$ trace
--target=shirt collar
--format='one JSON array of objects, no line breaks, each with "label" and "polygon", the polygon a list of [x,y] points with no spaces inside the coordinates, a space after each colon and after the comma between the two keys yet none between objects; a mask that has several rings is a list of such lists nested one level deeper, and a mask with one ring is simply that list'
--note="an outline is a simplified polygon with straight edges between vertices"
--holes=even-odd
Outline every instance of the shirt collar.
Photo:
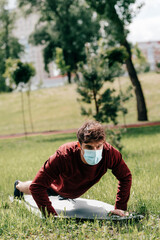
[{"label": "shirt collar", "polygon": [[104,147],[106,150],[110,150],[111,145],[107,142],[104,143]]}]

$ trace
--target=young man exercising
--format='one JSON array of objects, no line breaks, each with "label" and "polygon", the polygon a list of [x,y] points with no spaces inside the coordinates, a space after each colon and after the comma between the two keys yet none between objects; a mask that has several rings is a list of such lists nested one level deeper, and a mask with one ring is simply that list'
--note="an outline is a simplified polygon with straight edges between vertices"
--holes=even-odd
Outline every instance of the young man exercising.
[{"label": "young man exercising", "polygon": [[123,216],[129,215],[125,211],[127,208],[127,203],[129,199],[132,178],[131,173],[124,161],[119,151],[114,148],[108,143],[106,141],[105,131],[103,127],[99,122],[93,121],[87,121],[78,129],[77,134],[78,142],[73,142],[67,143],[59,147],[59,148],[43,165],[35,177],[33,181],[22,182],[20,181],[16,181],[14,187],[14,197],[22,197],[23,193],[32,195],[38,206],[45,214],[45,209],[50,214],[57,215],[53,205],[52,206],[48,196],[53,195],[59,195],[63,197],[72,199],[80,197],[83,194],[91,187],[100,180],[102,176],[106,173],[108,169],[111,169],[113,174],[119,180],[115,205],[115,209],[111,213]]}]

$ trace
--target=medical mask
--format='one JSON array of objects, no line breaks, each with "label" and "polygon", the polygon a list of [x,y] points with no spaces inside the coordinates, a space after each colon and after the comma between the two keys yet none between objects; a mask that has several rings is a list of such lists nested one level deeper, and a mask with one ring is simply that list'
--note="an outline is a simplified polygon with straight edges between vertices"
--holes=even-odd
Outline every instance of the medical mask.
[{"label": "medical mask", "polygon": [[84,158],[86,162],[90,165],[95,165],[99,163],[101,161],[102,157],[102,150],[104,149],[96,150],[92,150],[84,149]]}]

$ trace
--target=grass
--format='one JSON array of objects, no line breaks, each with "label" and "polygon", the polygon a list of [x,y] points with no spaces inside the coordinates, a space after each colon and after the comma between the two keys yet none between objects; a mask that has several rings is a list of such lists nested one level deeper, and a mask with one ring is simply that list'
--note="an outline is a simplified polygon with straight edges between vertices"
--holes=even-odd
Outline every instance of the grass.
[{"label": "grass", "polygon": [[[34,131],[56,130],[63,129],[77,128],[83,123],[85,119],[80,113],[80,103],[76,101],[79,96],[76,91],[76,84],[72,84],[61,87],[52,88],[48,89],[43,89],[31,92],[32,111],[34,126]],[[24,132],[22,121],[21,104],[20,97],[20,93],[13,92],[15,93],[0,94],[0,135],[4,134],[19,133]],[[159,86],[159,81],[160,75],[155,73],[147,73],[139,76],[140,81],[142,85],[145,98],[148,110],[149,121],[160,121],[160,89],[156,86]],[[134,92],[132,90],[133,96],[124,106],[126,106],[128,110],[128,113],[126,117],[126,124],[137,122],[136,104]],[[25,101],[25,114],[27,129],[28,132],[31,132],[31,128],[29,120],[28,111],[27,98],[25,93],[24,99]],[[131,83],[127,76],[120,79],[122,89],[124,92]],[[119,87],[118,80],[115,80],[114,84],[111,86],[116,88],[119,93]],[[121,114],[119,117],[119,123],[124,123]],[[106,83],[106,88],[108,85]]]},{"label": "grass", "polygon": [[[137,223],[132,222],[128,224],[113,224],[109,222],[96,220],[93,222],[88,221],[80,222],[76,222],[76,220],[67,220],[61,219],[57,220],[50,218],[44,220],[37,217],[27,210],[23,205],[17,202],[11,203],[8,198],[13,192],[13,184],[16,179],[25,180],[32,179],[45,161],[63,143],[76,140],[76,134],[65,134],[44,136],[28,137],[27,139],[23,138],[0,140],[0,149],[1,155],[0,170],[0,239],[117,239],[122,240],[129,239],[154,239],[156,240],[160,238],[160,209],[159,180],[160,160],[159,162],[160,144],[160,126],[148,127],[129,129],[124,133],[122,142],[124,146],[122,151],[122,155],[133,175],[133,181],[130,198],[128,206],[129,211],[140,213],[146,216],[141,222]],[[102,177],[99,183],[92,187],[83,197],[93,199],[92,198],[114,204],[117,187],[117,181],[110,171]]]}]

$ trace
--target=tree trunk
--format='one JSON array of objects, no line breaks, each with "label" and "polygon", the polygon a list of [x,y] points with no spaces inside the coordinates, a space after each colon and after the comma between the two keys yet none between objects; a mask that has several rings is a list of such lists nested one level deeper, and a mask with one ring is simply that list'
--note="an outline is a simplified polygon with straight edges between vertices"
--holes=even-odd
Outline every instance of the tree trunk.
[{"label": "tree trunk", "polygon": [[[128,59],[126,60],[126,64],[129,76],[135,91],[137,106],[138,120],[141,121],[147,121],[148,119],[147,114],[147,110],[143,93],[136,71],[132,62],[130,45],[129,44],[126,39],[125,23],[121,19],[117,9],[116,6],[117,1],[97,1],[92,0],[88,1],[93,8],[97,11],[98,11],[100,15],[104,16],[108,21],[110,29],[110,32],[107,34],[112,34],[113,39],[114,39],[120,43],[121,45],[125,47],[129,55]],[[129,10],[124,5],[124,10]],[[127,11],[123,16],[127,16]],[[104,12],[103,10],[104,7]]]},{"label": "tree trunk", "polygon": [[95,104],[96,111],[96,115],[100,114],[99,113],[99,106],[97,101],[96,92],[97,91],[93,90],[93,96]]},{"label": "tree trunk", "polygon": [[124,28],[124,24],[121,20],[116,10],[114,1],[107,1],[108,13],[107,11],[110,21],[110,26],[112,22],[112,27],[116,33],[116,40],[119,41],[120,44],[125,47],[129,55],[128,59],[126,60],[126,64],[129,76],[133,86],[134,86],[135,94],[136,95],[137,107],[138,121],[147,121],[148,119],[147,114],[147,110],[143,93],[141,86],[141,85],[137,76],[137,74],[132,61],[132,56],[130,46],[126,38],[125,30]]},{"label": "tree trunk", "polygon": [[67,72],[68,79],[68,83],[71,84],[71,72]]},{"label": "tree trunk", "polygon": [[130,47],[127,41],[127,39],[124,44],[122,44],[126,49],[129,55],[129,56],[126,61],[126,65],[129,76],[135,91],[137,105],[138,121],[148,121],[147,112],[147,110],[145,100],[141,86],[135,69],[131,58],[131,54]]}]

